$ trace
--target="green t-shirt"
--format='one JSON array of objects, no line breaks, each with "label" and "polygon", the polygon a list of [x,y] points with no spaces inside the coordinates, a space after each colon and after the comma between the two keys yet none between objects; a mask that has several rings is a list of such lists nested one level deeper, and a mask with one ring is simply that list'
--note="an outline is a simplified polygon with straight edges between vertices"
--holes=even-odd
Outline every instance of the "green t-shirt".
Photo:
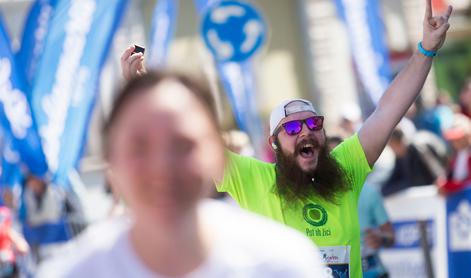
[{"label": "green t-shirt", "polygon": [[240,206],[253,212],[258,213],[285,224],[300,231],[308,237],[319,247],[325,263],[329,265],[332,271],[342,273],[341,277],[362,277],[360,250],[360,230],[358,218],[358,200],[361,189],[366,177],[371,170],[357,135],[355,134],[336,147],[331,154],[343,168],[345,173],[348,177],[347,181],[351,182],[351,189],[338,198],[338,205],[314,196],[307,202],[286,206],[280,197],[276,194],[275,185],[276,180],[275,165],[267,163],[251,158],[229,153],[229,164],[224,176],[222,183],[218,185],[218,191],[227,192],[238,202]]}]

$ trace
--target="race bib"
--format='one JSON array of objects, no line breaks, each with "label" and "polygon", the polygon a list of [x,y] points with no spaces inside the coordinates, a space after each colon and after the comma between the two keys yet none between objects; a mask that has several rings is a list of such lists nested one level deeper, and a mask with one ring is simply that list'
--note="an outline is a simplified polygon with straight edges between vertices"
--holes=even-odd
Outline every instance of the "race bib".
[{"label": "race bib", "polygon": [[325,270],[326,275],[324,276],[327,278],[348,278],[350,273],[350,256],[351,246],[323,246],[319,248],[323,261],[327,266]]}]

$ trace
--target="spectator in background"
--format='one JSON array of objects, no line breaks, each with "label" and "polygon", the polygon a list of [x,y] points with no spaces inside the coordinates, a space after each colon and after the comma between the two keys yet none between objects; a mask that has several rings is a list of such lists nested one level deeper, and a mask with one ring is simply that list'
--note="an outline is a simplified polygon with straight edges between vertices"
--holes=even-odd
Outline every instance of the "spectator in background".
[{"label": "spectator in background", "polygon": [[1,198],[0,199],[1,205],[3,205],[13,210],[17,208],[16,205],[14,193],[12,188],[7,186],[2,186],[0,189]]},{"label": "spectator in background", "polygon": [[380,260],[379,253],[379,249],[383,247],[391,247],[394,243],[394,231],[389,219],[383,203],[383,198],[377,189],[367,181],[364,186],[360,194],[358,209],[361,234],[361,250],[363,277],[368,278],[388,277],[387,271]]},{"label": "spectator in background", "polygon": [[254,156],[255,152],[251,144],[250,139],[247,133],[244,132],[239,130],[229,130],[223,134],[223,138],[225,142],[227,149],[235,153],[245,156]]},{"label": "spectator in background", "polygon": [[[50,185],[40,178],[31,175],[26,178],[24,183],[20,213],[20,220],[22,220],[23,233],[27,241],[31,247],[31,252],[35,263],[39,264],[45,257],[43,250],[45,245],[54,242],[64,242],[69,238],[65,223],[62,222],[63,202],[63,198],[59,191],[52,190]],[[58,223],[59,221],[61,225],[54,225]]]},{"label": "spectator in background", "polygon": [[[394,243],[394,231],[389,219],[383,203],[383,199],[377,188],[378,185],[373,185],[373,183],[379,183],[387,177],[388,167],[381,167],[387,163],[387,152],[381,155],[372,172],[367,179],[360,194],[358,205],[358,211],[361,233],[361,252],[363,277],[368,278],[384,278],[389,276],[380,259],[378,252],[381,247],[391,247]],[[341,137],[337,136],[327,137],[327,143],[331,151],[343,141]]]},{"label": "spectator in background", "polygon": [[379,249],[392,246],[394,242],[394,230],[384,207],[384,200],[380,193],[381,187],[391,174],[395,161],[393,152],[390,147],[386,147],[376,163],[375,164],[371,173],[367,178],[360,194],[360,198],[358,202],[358,219],[360,223],[361,235],[361,253],[363,277],[366,278],[388,277],[388,273],[379,256]]},{"label": "spectator in background", "polygon": [[449,169],[446,178],[442,178],[438,183],[440,190],[445,193],[452,193],[458,191],[471,183],[471,127],[471,123],[469,118],[461,114],[455,114],[452,126],[444,132],[445,139],[450,143],[454,151],[454,155],[449,167]]},{"label": "spectator in background", "polygon": [[359,107],[356,103],[350,103],[343,106],[341,110],[341,116],[339,126],[343,133],[343,137],[347,138],[356,133],[360,128],[362,124],[362,116],[361,111]]},{"label": "spectator in background", "polygon": [[464,85],[461,90],[459,97],[459,102],[461,110],[461,113],[465,115],[469,118],[471,118],[471,77],[470,77],[465,81]]},{"label": "spectator in background", "polygon": [[400,124],[394,130],[389,141],[389,145],[393,151],[396,157],[395,161],[395,165],[390,176],[386,181],[381,190],[383,195],[387,196],[398,192],[410,187],[415,186],[432,185],[437,179],[437,178],[445,173],[446,163],[446,147],[439,137],[427,131],[417,131],[408,139],[405,135]]},{"label": "spectator in background", "polygon": [[337,135],[333,136],[329,136],[327,139],[326,143],[328,147],[328,149],[332,151],[333,149],[341,143],[343,142],[343,138],[340,136]]},{"label": "spectator in background", "polygon": [[213,177],[222,176],[225,162],[223,141],[219,133],[214,109],[209,91],[185,76],[163,72],[157,73],[149,72],[129,82],[118,95],[104,130],[104,143],[105,157],[109,164],[108,177],[114,192],[123,198],[131,215],[111,220],[103,226],[90,230],[77,240],[78,248],[42,266],[38,277],[227,277],[322,277],[322,272],[319,252],[310,241],[294,231],[276,223],[214,201],[202,201],[213,187]]},{"label": "spectator in background", "polygon": [[29,247],[22,235],[15,231],[12,225],[13,219],[11,211],[8,207],[0,206],[0,277],[4,278],[11,277],[18,277],[18,273],[17,258],[18,255],[22,256],[26,255],[29,251]]},{"label": "spectator in background", "polygon": [[361,252],[363,277],[367,278],[388,277],[388,273],[379,256],[379,249],[392,246],[394,242],[394,230],[384,206],[384,201],[380,193],[381,187],[391,174],[393,169],[395,160],[393,152],[390,147],[386,147],[373,168],[372,172],[367,178],[360,194],[358,206],[358,211],[361,234]]},{"label": "spectator in background", "polygon": [[40,263],[56,245],[64,243],[82,231],[85,227],[85,221],[77,205],[64,188],[47,182],[43,179],[30,175],[25,179],[22,197],[22,203],[20,209],[20,220],[22,221],[23,233],[31,247],[32,253],[36,263]]},{"label": "spectator in background", "polygon": [[418,109],[414,118],[417,129],[429,131],[438,136],[443,137],[442,131],[451,125],[451,122],[454,114],[453,109],[454,108],[447,92],[441,92],[439,96],[437,96],[434,106],[430,107],[424,107],[420,98],[416,101]]},{"label": "spectator in background", "polygon": [[437,98],[436,100],[436,104],[434,108],[436,114],[439,120],[441,129],[440,135],[443,137],[443,131],[451,126],[455,112],[458,111],[458,105],[454,104],[448,92],[442,92]]},{"label": "spectator in background", "polygon": [[63,205],[64,195],[59,191],[54,189],[42,179],[34,176],[30,176],[26,179],[24,191],[24,202],[26,209],[26,221],[28,225],[34,226],[38,226],[42,224],[54,222],[61,218],[63,210]]},{"label": "spectator in background", "polygon": [[415,126],[419,130],[425,130],[431,132],[437,136],[441,136],[441,124],[440,119],[435,108],[436,107],[426,107],[422,104],[420,98],[417,102],[417,113],[414,119]]}]

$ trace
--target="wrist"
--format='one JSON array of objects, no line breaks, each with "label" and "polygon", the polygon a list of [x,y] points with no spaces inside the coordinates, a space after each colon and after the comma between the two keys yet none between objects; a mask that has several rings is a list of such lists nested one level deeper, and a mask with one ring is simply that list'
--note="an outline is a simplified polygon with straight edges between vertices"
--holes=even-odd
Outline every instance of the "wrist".
[{"label": "wrist", "polygon": [[418,43],[417,46],[418,51],[424,56],[429,57],[433,57],[437,55],[437,51],[433,49],[423,45],[422,41]]},{"label": "wrist", "polygon": [[428,42],[427,44],[427,40],[422,40],[420,41],[424,49],[428,50],[429,51],[434,51],[434,52],[438,51],[438,49],[435,45],[435,47],[431,45]]}]

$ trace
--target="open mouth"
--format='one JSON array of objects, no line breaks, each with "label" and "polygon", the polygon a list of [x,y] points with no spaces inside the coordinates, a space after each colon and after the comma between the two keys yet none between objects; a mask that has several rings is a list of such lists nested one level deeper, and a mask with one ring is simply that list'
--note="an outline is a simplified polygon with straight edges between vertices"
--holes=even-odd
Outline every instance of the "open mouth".
[{"label": "open mouth", "polygon": [[306,144],[302,144],[299,150],[299,153],[301,157],[306,158],[312,158],[314,155],[314,151],[315,149],[313,144],[307,143]]}]

